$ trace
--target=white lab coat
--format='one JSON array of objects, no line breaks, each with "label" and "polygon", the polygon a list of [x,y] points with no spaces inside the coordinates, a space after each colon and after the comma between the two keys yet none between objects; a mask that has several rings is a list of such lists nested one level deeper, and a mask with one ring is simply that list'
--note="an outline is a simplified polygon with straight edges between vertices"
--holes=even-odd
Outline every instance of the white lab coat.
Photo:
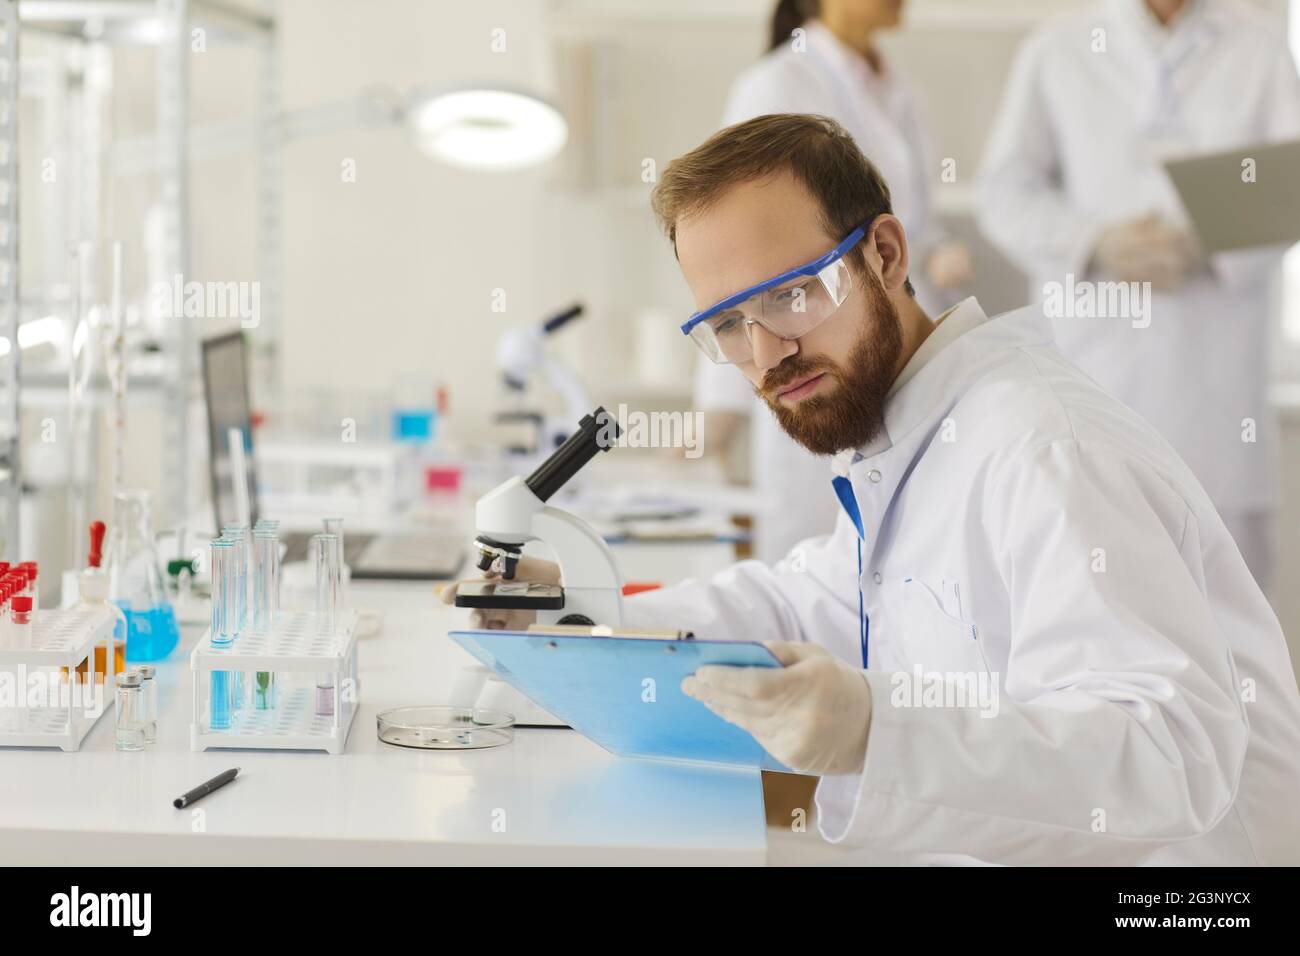
[{"label": "white lab coat", "polygon": [[[1163,157],[1211,152],[1300,136],[1300,84],[1282,23],[1251,5],[1230,0],[1193,0],[1169,30],[1161,28],[1141,0],[1108,0],[1050,23],[1025,42],[1015,61],[987,147],[981,178],[980,223],[988,238],[1033,278],[1031,298],[1038,298],[1047,282],[1102,278],[1088,272],[1090,254],[1101,229],[1155,210],[1178,224],[1188,219],[1160,161]],[[1272,509],[1275,499],[1274,418],[1267,398],[1270,272],[1280,260],[1280,249],[1215,255],[1205,270],[1174,292],[1153,294],[1150,328],[1140,328],[1122,318],[1059,318],[1055,335],[1063,352],[1109,391],[1153,423],[1188,463],[1226,519]],[[1258,440],[1250,441],[1250,419]]]},{"label": "white lab coat", "polygon": [[[937,158],[913,89],[887,64],[877,76],[859,53],[847,47],[815,19],[806,24],[803,49],[787,43],[763,57],[737,77],[724,112],[724,126],[769,113],[806,113],[830,116],[842,125],[881,173],[890,189],[893,208],[907,230],[919,299],[930,307],[942,301],[924,286],[920,265],[939,235],[931,191],[938,174]],[[801,539],[830,530],[839,506],[830,492],[808,494],[807,489],[824,483],[827,464],[788,437],[739,371],[700,359],[696,370],[695,406],[705,411],[725,411],[751,416],[751,480],[762,498],[753,551],[761,560],[776,561]]]},{"label": "white lab coat", "polygon": [[[634,626],[687,627],[701,638],[814,641],[859,667],[859,585],[868,619],[873,711],[863,772],[823,777],[816,796],[823,836],[922,861],[949,859],[1015,864],[1300,864],[1300,821],[1293,804],[1300,787],[1300,698],[1281,628],[1198,481],[1155,430],[1071,366],[1051,343],[1050,325],[1036,306],[989,320],[970,298],[945,318],[907,366],[886,406],[885,435],[837,464],[851,482],[863,522],[862,575],[857,575],[856,530],[843,515],[831,535],[806,542],[778,566],[742,562],[711,578],[629,598],[624,621]],[[977,707],[896,707],[896,681],[916,668],[986,679],[998,690],[997,716],[985,717]]]},{"label": "white lab coat", "polygon": [[894,214],[904,223],[916,269],[940,234],[932,194],[940,172],[936,150],[914,89],[887,61],[882,60],[882,71],[877,75],[861,55],[841,42],[821,23],[813,19],[805,25],[805,43],[802,51],[789,42],[770,52],[740,74],[733,85],[724,113],[723,126],[771,113],[798,113],[822,115],[835,120],[848,132],[888,185]]}]

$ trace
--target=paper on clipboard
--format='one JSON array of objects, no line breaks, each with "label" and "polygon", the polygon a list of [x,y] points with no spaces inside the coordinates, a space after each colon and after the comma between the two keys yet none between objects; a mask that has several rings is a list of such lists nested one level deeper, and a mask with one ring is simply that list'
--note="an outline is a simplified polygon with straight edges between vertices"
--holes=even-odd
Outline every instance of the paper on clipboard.
[{"label": "paper on clipboard", "polygon": [[757,642],[677,640],[654,637],[600,637],[532,631],[467,630],[451,632],[449,636],[497,675],[540,706],[610,752],[623,756],[691,761],[786,771],[790,770],[770,756],[749,733],[719,717],[680,690],[682,680],[704,664],[769,667],[781,666],[766,648]]}]

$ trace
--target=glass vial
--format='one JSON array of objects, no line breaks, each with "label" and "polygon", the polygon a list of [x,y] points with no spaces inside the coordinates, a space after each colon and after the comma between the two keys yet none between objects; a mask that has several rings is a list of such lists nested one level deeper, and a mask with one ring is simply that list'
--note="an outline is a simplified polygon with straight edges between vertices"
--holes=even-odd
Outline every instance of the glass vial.
[{"label": "glass vial", "polygon": [[115,748],[119,751],[138,751],[144,749],[146,740],[145,721],[145,710],[141,674],[134,669],[118,675],[116,691],[116,729]]},{"label": "glass vial", "polygon": [[153,665],[142,665],[136,669],[140,675],[144,710],[145,732],[145,745],[154,745],[157,740],[157,719],[158,711],[156,669]]}]

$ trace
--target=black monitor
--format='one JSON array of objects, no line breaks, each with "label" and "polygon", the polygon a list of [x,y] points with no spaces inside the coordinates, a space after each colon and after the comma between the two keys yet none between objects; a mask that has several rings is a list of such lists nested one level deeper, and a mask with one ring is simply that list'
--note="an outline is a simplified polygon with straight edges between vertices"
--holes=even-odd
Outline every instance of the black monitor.
[{"label": "black monitor", "polygon": [[258,515],[250,405],[247,350],[243,332],[233,332],[205,340],[202,344],[202,373],[208,424],[209,471],[216,530],[220,531],[223,525],[238,522],[228,442],[229,429],[237,428],[243,439],[250,523],[256,523]]}]

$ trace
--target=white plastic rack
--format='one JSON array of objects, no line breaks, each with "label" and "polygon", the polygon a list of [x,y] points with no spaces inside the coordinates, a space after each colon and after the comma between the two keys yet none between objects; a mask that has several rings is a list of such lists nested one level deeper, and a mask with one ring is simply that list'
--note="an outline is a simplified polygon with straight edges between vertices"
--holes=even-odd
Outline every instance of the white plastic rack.
[{"label": "white plastic rack", "polygon": [[[103,644],[103,659],[110,668],[113,657],[113,630],[118,617],[110,607],[81,606],[39,611],[31,625],[31,647],[0,646],[0,680],[9,684],[0,701],[0,747],[57,747],[66,752],[77,751],[88,732],[105,712],[113,710],[113,682],[93,681],[95,646]],[[86,660],[86,674],[79,674],[76,667]],[[28,706],[34,698],[39,706]]]},{"label": "white plastic rack", "polygon": [[[284,612],[278,626],[266,633],[243,632],[229,647],[211,647],[211,631],[206,632],[191,655],[193,711],[190,742],[194,752],[214,748],[322,750],[332,754],[342,753],[359,704],[360,687],[357,676],[356,647],[357,612],[346,610],[334,635],[317,635],[313,612]],[[257,671],[277,674],[277,699],[271,709],[256,709],[248,702],[232,711],[229,729],[212,729],[209,673],[215,671],[244,672],[246,684]],[[327,716],[315,713],[315,675],[333,675],[333,713]],[[310,681],[310,686],[286,686],[285,677],[300,677]]]}]

